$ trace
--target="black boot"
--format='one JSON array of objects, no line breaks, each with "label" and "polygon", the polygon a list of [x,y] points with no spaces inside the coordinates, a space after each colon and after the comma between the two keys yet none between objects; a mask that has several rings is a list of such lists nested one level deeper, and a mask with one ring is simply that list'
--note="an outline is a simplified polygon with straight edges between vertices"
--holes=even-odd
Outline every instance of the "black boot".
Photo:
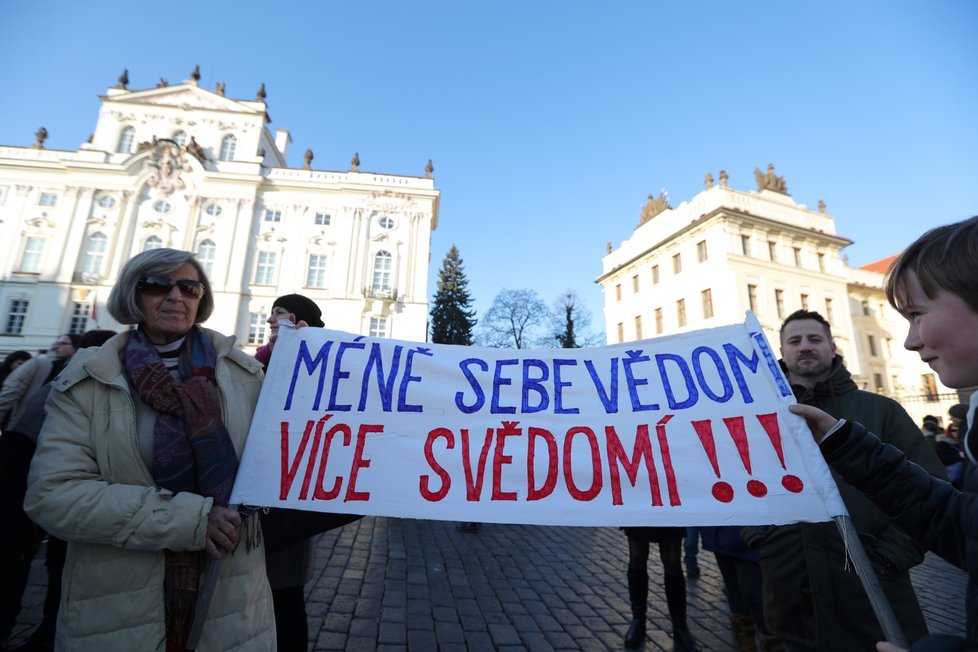
[{"label": "black boot", "polygon": [[646,625],[648,582],[648,572],[643,570],[635,571],[629,568],[627,575],[629,595],[633,617],[625,636],[624,643],[626,648],[637,648],[644,643],[646,635]]},{"label": "black boot", "polygon": [[699,648],[688,627],[688,625],[684,624],[678,625],[673,623],[673,652],[699,652]]},{"label": "black boot", "polygon": [[748,615],[736,613],[730,613],[731,628],[734,638],[734,642],[737,652],[756,652],[757,648],[756,637],[756,629],[752,618]]}]

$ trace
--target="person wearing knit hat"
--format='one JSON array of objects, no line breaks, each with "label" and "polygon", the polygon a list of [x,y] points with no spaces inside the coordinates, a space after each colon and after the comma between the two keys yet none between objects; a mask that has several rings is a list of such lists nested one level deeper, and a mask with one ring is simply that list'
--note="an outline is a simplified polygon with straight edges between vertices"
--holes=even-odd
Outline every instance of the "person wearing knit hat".
[{"label": "person wearing knit hat", "polygon": [[[324,324],[321,318],[321,309],[309,298],[299,294],[289,294],[278,298],[273,304],[272,316],[275,316],[276,308],[282,308],[285,312],[285,317],[290,313],[295,316],[295,321],[305,321],[307,325],[322,328]],[[271,316],[269,322],[271,324]]]},{"label": "person wearing knit hat", "polygon": [[320,308],[309,298],[299,294],[290,294],[276,298],[267,321],[270,330],[268,343],[262,346],[256,351],[255,358],[266,367],[270,361],[271,353],[278,335],[279,321],[285,319],[294,323],[297,328],[308,326],[323,328],[324,324],[321,318],[322,313]]},{"label": "person wearing knit hat", "polygon": [[[266,571],[271,588],[276,625],[277,646],[278,650],[305,650],[308,646],[308,623],[305,605],[304,587],[312,575],[315,547],[315,539],[311,537],[276,550],[266,549]],[[321,310],[311,299],[299,294],[290,294],[276,298],[267,322],[270,328],[269,342],[256,351],[255,358],[267,368],[278,333],[280,320],[292,321],[298,328],[309,326],[322,328]],[[283,522],[274,520],[270,516],[282,515],[289,510],[275,510],[262,516],[263,531],[281,526]]]}]

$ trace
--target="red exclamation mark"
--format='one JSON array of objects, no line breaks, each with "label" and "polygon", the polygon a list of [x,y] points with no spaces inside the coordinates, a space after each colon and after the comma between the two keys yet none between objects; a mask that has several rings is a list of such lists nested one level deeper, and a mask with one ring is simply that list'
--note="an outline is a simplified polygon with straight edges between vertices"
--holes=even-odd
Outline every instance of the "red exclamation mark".
[{"label": "red exclamation mark", "polygon": [[[786,466],[784,458],[783,445],[776,412],[767,414],[761,414],[756,416],[769,438],[775,450],[782,468],[786,470]],[[790,474],[786,474],[782,480],[782,484],[786,490],[794,493],[798,493],[802,491],[804,486],[802,480],[797,476]]]},{"label": "red exclamation mark", "polygon": [[671,461],[671,457],[665,431],[665,424],[672,419],[673,415],[666,415],[656,424],[656,433],[661,452],[663,465],[665,471],[668,491],[670,500],[670,505],[677,506],[681,504],[678,492],[674,468]]},{"label": "red exclamation mark", "polygon": [[[752,469],[750,459],[745,425],[743,417],[730,417],[723,420],[734,442],[743,464],[749,475],[752,475]],[[762,482],[754,479],[750,479],[747,484],[747,489],[750,494],[756,497],[764,497],[767,493],[767,486]]]},{"label": "red exclamation mark", "polygon": [[712,495],[720,502],[729,503],[733,498],[734,492],[732,486],[728,483],[720,480],[720,473],[716,451],[715,441],[712,430],[712,420],[699,420],[691,422],[701,442],[715,474],[719,481],[712,486]]}]

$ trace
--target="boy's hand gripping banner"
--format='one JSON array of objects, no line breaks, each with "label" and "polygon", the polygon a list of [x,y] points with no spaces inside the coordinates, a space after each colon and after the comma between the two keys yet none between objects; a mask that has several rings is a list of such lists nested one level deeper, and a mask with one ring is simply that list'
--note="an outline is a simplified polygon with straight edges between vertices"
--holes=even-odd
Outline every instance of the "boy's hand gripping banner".
[{"label": "boy's hand gripping banner", "polygon": [[803,420],[785,410],[795,400],[756,319],[749,313],[746,323],[601,348],[521,350],[425,344],[366,337],[313,328],[281,328],[237,476],[232,503],[343,513],[465,521],[558,525],[743,525],[825,520],[846,512],[828,469]]}]

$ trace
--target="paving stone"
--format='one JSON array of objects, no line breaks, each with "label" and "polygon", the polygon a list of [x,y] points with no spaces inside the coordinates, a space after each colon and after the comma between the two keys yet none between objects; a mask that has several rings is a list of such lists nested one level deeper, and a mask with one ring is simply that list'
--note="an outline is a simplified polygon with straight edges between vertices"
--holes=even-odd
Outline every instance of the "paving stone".
[{"label": "paving stone", "polygon": [[[541,650],[620,650],[630,616],[626,586],[627,542],[619,528],[541,527],[487,524],[476,534],[457,533],[452,522],[367,517],[319,537],[312,580],[306,587],[311,652],[382,650],[389,652]],[[963,634],[966,574],[931,554],[910,574],[932,633]],[[712,554],[700,555],[701,577],[686,580],[689,626],[705,652],[734,652],[723,588]],[[672,650],[671,627],[665,602],[661,563],[654,554],[649,558],[649,629],[645,651]],[[40,620],[46,582],[43,550],[33,564],[22,612],[9,643],[11,648],[25,641]]]}]

